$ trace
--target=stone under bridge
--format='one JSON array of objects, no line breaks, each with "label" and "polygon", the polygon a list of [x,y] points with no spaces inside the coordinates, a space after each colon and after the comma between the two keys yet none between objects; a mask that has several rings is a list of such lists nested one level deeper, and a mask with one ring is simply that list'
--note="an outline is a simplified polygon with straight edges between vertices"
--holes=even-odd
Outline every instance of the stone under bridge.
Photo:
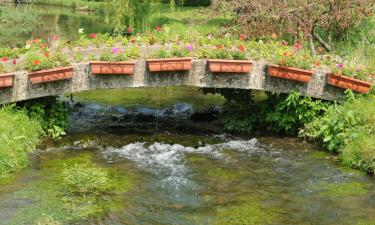
[{"label": "stone under bridge", "polygon": [[[174,86],[186,86],[218,88],[248,89],[282,93],[288,93],[293,90],[297,90],[303,95],[326,100],[338,100],[344,97],[344,90],[326,85],[326,71],[316,70],[310,82],[306,84],[294,81],[270,77],[267,73],[267,64],[263,61],[254,61],[252,71],[247,74],[211,74],[207,68],[207,60],[197,59],[192,59],[192,68],[190,71],[174,72],[152,73],[148,71],[146,59],[136,60],[134,75],[130,76],[122,75],[92,75],[89,62],[73,64],[73,75],[72,79],[38,84],[31,84],[27,71],[20,71],[15,73],[13,81],[13,87],[5,88],[0,89],[0,104],[15,102],[48,96],[58,95],[81,92],[87,90],[124,88]],[[110,51],[111,48],[85,50],[81,52],[84,56],[93,55],[99,55],[104,51]],[[144,57],[148,52],[153,52],[158,48],[142,47],[140,52]],[[71,52],[71,56],[75,53]]]}]

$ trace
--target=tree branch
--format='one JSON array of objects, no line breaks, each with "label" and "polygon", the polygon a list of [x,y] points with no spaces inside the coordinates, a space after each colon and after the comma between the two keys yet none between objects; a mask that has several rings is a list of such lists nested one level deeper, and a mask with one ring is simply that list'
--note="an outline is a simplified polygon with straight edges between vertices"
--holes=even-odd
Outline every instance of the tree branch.
[{"label": "tree branch", "polygon": [[330,45],[323,40],[320,36],[320,35],[315,32],[313,32],[313,37],[324,47],[327,51],[331,51],[332,49]]}]

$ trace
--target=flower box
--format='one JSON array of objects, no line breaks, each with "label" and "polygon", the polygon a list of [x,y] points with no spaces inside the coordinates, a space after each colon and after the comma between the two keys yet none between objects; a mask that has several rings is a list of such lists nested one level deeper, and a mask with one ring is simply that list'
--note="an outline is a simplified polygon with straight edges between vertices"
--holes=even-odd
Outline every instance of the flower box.
[{"label": "flower box", "polygon": [[13,80],[14,74],[13,74],[7,73],[9,74],[0,74],[0,88],[10,87],[13,86]]},{"label": "flower box", "polygon": [[248,73],[251,71],[252,67],[252,62],[247,60],[229,60],[213,59],[209,59],[208,61],[209,67],[209,71],[213,73]]},{"label": "flower box", "polygon": [[90,63],[91,69],[92,74],[95,75],[103,74],[104,75],[113,75],[111,74],[120,75],[130,75],[134,74],[134,72],[135,62],[117,62],[99,61],[95,61]]},{"label": "flower box", "polygon": [[327,83],[332,86],[338,87],[344,89],[350,89],[357,92],[365,94],[369,93],[371,89],[372,84],[368,82],[352,78],[347,76],[337,75],[331,73],[327,75]]},{"label": "flower box", "polygon": [[285,79],[298,81],[300,82],[307,83],[311,80],[313,73],[313,71],[301,69],[290,67],[275,65],[269,65],[268,68],[268,72],[269,76],[274,77]]},{"label": "flower box", "polygon": [[29,73],[29,77],[32,84],[36,84],[50,82],[61,80],[65,80],[70,79],[73,77],[73,67],[69,66],[70,67],[63,67],[45,70],[34,72]]},{"label": "flower box", "polygon": [[192,66],[192,59],[190,58],[167,58],[165,59],[151,59],[147,60],[149,71],[152,72],[172,71],[186,71],[191,70]]}]

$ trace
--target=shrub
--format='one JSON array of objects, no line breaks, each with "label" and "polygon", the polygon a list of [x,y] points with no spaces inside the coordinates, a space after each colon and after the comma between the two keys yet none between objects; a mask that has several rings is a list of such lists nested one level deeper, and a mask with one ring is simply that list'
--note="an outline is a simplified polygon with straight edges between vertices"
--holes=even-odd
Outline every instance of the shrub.
[{"label": "shrub", "polygon": [[28,155],[34,151],[39,141],[39,139],[42,133],[42,129],[40,123],[34,119],[30,119],[24,110],[18,110],[13,106],[0,107],[0,110],[0,172],[0,176],[5,175],[9,173],[25,167],[28,165]]},{"label": "shrub", "polygon": [[164,49],[161,49],[151,56],[151,57],[160,58],[166,58],[181,57],[185,57],[190,56],[190,52],[188,47],[177,46],[173,46],[172,48],[173,49],[169,51]]},{"label": "shrub", "polygon": [[343,162],[353,167],[361,169],[368,172],[373,172],[375,168],[374,162],[375,158],[374,139],[375,141],[375,104],[374,97],[371,95],[364,97],[355,98],[352,92],[348,92],[349,100],[341,104],[332,105],[323,116],[315,118],[311,123],[307,124],[301,135],[311,140],[314,140],[322,143],[325,148],[330,151],[339,153],[342,157]]},{"label": "shrub", "polygon": [[50,96],[52,97],[47,97],[18,103],[19,106],[25,108],[29,117],[30,117],[38,121],[41,125],[44,131],[45,135],[51,138],[57,138],[65,134],[64,130],[68,128],[69,124],[69,110],[64,102],[60,101],[57,96]]},{"label": "shrub", "polygon": [[328,103],[318,100],[314,100],[308,97],[301,96],[298,92],[292,91],[285,99],[281,98],[274,108],[269,110],[266,114],[266,121],[270,129],[277,132],[281,132],[291,134],[296,134],[299,128],[301,128],[306,124],[312,121],[317,117],[323,114],[327,109]]},{"label": "shrub", "polygon": [[79,164],[75,164],[65,168],[62,173],[63,186],[70,192],[76,194],[88,195],[89,194],[94,194],[94,195],[106,192],[112,190],[113,188],[110,177],[107,171],[103,169],[99,168],[94,165],[90,163],[85,163]]}]

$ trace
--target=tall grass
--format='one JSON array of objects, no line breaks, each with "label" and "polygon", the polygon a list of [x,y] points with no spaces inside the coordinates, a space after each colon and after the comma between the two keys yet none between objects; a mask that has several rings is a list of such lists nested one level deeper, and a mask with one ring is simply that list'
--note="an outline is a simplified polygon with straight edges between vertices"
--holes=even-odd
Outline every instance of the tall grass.
[{"label": "tall grass", "polygon": [[23,168],[28,165],[28,155],[34,151],[39,141],[39,139],[43,131],[39,122],[35,120],[30,119],[25,111],[16,109],[12,106],[6,106],[4,107],[0,107],[0,177],[17,170]]}]

